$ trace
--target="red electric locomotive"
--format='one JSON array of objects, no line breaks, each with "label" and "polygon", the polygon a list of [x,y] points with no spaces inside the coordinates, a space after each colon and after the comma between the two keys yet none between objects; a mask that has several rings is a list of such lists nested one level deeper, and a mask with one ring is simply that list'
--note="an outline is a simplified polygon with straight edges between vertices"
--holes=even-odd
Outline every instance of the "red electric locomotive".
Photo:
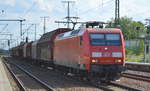
[{"label": "red electric locomotive", "polygon": [[83,28],[85,29],[80,29],[64,33],[58,35],[55,41],[54,54],[54,64],[57,65],[68,68],[70,73],[70,71],[72,72],[79,73],[83,75],[88,75],[88,77],[93,77],[97,76],[100,80],[104,79],[105,80],[114,80],[119,77],[120,73],[124,70],[125,62],[125,52],[124,41],[122,33],[120,29],[103,29],[97,28],[99,29],[93,28]]},{"label": "red electric locomotive", "polygon": [[[99,25],[101,23],[95,22],[93,23],[88,23],[86,24],[86,28],[80,28],[76,30],[70,31],[70,29],[62,28],[43,34],[43,35],[38,41],[20,45],[12,49],[13,56],[18,56],[20,57],[31,58],[38,61],[35,62],[39,62],[43,64],[57,68],[62,70],[68,73],[69,72],[92,79],[96,79],[98,81],[102,80],[107,81],[115,80],[120,77],[120,73],[124,70],[125,62],[125,52],[124,41],[122,33],[120,29],[111,29],[105,28],[107,29],[100,29],[101,25]],[[97,24],[99,28],[94,28],[95,24],[96,26]],[[91,28],[87,27],[91,25],[92,26]],[[24,52],[23,49],[23,45],[24,47]]]}]

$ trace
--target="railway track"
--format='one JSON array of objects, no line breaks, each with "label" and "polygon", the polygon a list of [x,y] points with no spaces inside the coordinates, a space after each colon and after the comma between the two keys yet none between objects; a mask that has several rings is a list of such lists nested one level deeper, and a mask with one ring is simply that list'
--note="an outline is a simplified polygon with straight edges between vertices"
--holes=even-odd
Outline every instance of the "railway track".
[{"label": "railway track", "polygon": [[[134,88],[123,85],[113,82],[111,82],[107,84],[114,86],[115,87],[117,87],[123,89],[127,91],[141,91],[141,90]],[[114,91],[114,90],[113,89],[113,91]]]},{"label": "railway track", "polygon": [[[60,78],[57,79],[57,78],[55,79],[55,77],[58,77],[54,75],[55,73],[52,75],[55,76],[55,77],[48,76],[51,77],[51,78],[47,79],[47,82],[49,84],[49,83],[52,83],[52,85],[51,86],[53,86],[56,89],[56,91],[102,91],[97,88],[95,88],[94,86],[88,85],[83,83],[81,83],[80,82],[72,79],[68,79],[68,77],[66,76],[65,77],[63,76],[62,77],[65,81],[66,79],[69,80],[69,83],[71,85],[71,87],[70,86],[65,86],[66,85],[68,84],[68,81],[64,82],[63,80],[59,80]],[[20,60],[17,62],[17,60],[16,59],[13,59],[13,61],[15,64],[18,64],[20,66],[25,69],[28,70],[28,67],[29,67],[30,70],[33,66],[31,66],[31,64],[25,64],[25,62],[23,60],[21,61]],[[49,69],[47,69],[47,67],[46,68],[42,66],[42,67],[41,66],[40,67],[38,66],[38,68],[37,69],[44,69],[45,71],[47,70],[47,71],[50,71],[50,74],[52,74],[51,72],[54,72],[54,71],[50,71]],[[12,59],[9,58],[5,58],[5,60],[12,61]],[[55,70],[59,74],[58,76],[60,75],[61,76],[63,74],[59,73],[59,71],[58,70]],[[59,80],[59,83],[57,83],[56,79]],[[64,84],[64,86],[63,85],[61,85],[62,82],[64,82],[63,84]],[[24,66],[21,65],[23,62]],[[44,80],[46,82],[45,79],[41,79]],[[37,65],[35,65],[35,68]],[[51,79],[51,81],[48,80]],[[40,72],[41,70],[39,70]],[[51,78],[53,78],[52,80]],[[50,91],[49,89],[48,91]],[[34,71],[33,74],[34,74]],[[29,66],[27,67],[27,66]],[[30,67],[32,67],[30,68]],[[48,73],[47,74],[48,75]],[[51,81],[53,81],[51,82]],[[77,84],[79,84],[77,85]],[[74,86],[74,85],[76,85]],[[84,87],[84,86],[86,86]],[[74,87],[72,88],[72,87]],[[31,71],[30,71],[31,72]],[[60,75],[61,74],[61,75]],[[40,76],[39,77],[40,77]],[[64,77],[64,78],[63,77]],[[48,82],[49,81],[49,82]],[[61,88],[60,87],[61,87]],[[82,90],[81,90],[82,89]]]},{"label": "railway track", "polygon": [[[7,63],[3,62],[3,63],[7,69],[8,70],[15,81],[17,85],[21,91],[27,91],[27,90],[19,79],[12,70],[8,67]],[[3,59],[3,61],[4,61],[4,60]]]},{"label": "railway track", "polygon": [[123,73],[122,76],[124,77],[133,79],[138,80],[149,82],[150,82],[150,77],[141,75],[134,74],[128,73]]},{"label": "railway track", "polygon": [[[94,89],[94,87],[100,89],[100,91],[102,90],[105,91],[142,91],[131,87],[130,87],[115,83],[111,82],[112,83],[104,83],[100,84],[102,83],[98,84],[97,83],[95,84],[91,83],[87,81],[85,81],[85,84],[89,84],[88,85],[93,87]],[[82,82],[83,82],[83,80],[75,79],[73,78],[75,77],[68,77],[70,78],[66,77],[67,78],[71,80],[71,79],[74,80],[78,80]],[[10,63],[18,67],[19,69],[24,70],[26,69],[24,69],[18,65],[14,64],[16,63]],[[29,73],[28,71],[27,73]],[[49,89],[48,91],[50,91]],[[51,89],[51,91],[52,91],[52,90]]]},{"label": "railway track", "polygon": [[[9,64],[10,64],[16,67],[23,72],[33,79],[38,83],[47,91],[56,91],[56,90],[52,88],[52,87],[48,85],[44,82],[39,79],[35,76],[33,75],[29,72],[20,66],[14,63],[9,62]],[[8,70],[9,71],[16,82],[21,91],[28,91],[26,87],[24,85],[16,75],[11,69],[8,65],[8,63],[7,62],[3,60],[3,62]]]},{"label": "railway track", "polygon": [[[27,89],[24,86],[21,81],[18,78],[15,74],[8,66],[5,62],[3,62],[4,65],[7,69],[15,81],[17,85],[21,91],[27,91]],[[4,61],[4,60],[3,60]]]},{"label": "railway track", "polygon": [[134,62],[126,62],[125,65],[126,63],[126,68],[129,70],[137,71],[146,72],[150,72],[150,63],[146,63]]},{"label": "railway track", "polygon": [[111,82],[105,83],[105,82],[101,84],[94,84],[95,87],[96,85],[96,87],[104,90],[105,91],[141,91],[141,90],[134,88],[123,85],[113,82]]},{"label": "railway track", "polygon": [[115,82],[100,82],[102,83],[90,81],[84,80],[81,78],[68,77],[71,79],[76,80],[77,80],[81,81],[87,84],[96,88],[98,88],[104,91],[141,91],[141,90],[134,88],[130,87],[120,84],[119,84]]}]

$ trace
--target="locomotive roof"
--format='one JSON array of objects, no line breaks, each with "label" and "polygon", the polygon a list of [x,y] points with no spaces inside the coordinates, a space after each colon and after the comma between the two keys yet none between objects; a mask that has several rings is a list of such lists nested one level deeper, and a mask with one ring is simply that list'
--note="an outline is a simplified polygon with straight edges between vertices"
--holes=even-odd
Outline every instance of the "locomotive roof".
[{"label": "locomotive roof", "polygon": [[119,30],[121,29],[115,28],[84,28],[88,30],[92,30],[105,31],[110,31]]},{"label": "locomotive roof", "polygon": [[59,28],[53,31],[48,32],[42,35],[38,42],[49,41],[54,34],[55,36],[55,33],[66,30],[66,31],[70,31],[70,29],[66,28]]},{"label": "locomotive roof", "polygon": [[120,29],[114,28],[106,28],[102,29],[98,28],[83,28],[79,29],[67,32],[63,33],[58,35],[56,39],[58,40],[69,37],[78,36],[82,35],[85,31],[87,31],[93,33],[119,33],[122,31]]},{"label": "locomotive roof", "polygon": [[104,29],[96,28],[88,28],[85,30],[88,30],[90,32],[99,32],[110,33],[121,32],[121,30],[116,28],[102,28]]}]

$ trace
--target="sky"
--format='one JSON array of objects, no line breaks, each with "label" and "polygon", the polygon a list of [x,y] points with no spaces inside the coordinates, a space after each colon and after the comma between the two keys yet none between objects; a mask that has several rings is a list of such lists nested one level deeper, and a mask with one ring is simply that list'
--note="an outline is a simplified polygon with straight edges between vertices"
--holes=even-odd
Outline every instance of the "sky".
[{"label": "sky", "polygon": [[[66,0],[0,0],[0,19],[25,19],[27,20],[23,22],[23,31],[30,30],[28,31],[29,41],[34,40],[34,35],[35,27],[30,25],[33,24],[37,24],[36,30],[37,32],[37,40],[43,33],[43,20],[44,19],[40,18],[44,16],[49,17],[46,22],[46,32],[52,31],[53,30],[59,27],[66,27],[66,25],[64,24],[56,24],[55,21],[61,20],[65,20],[64,17],[66,17],[67,13],[67,5],[62,2]],[[70,10],[71,16],[75,16],[80,17],[78,21],[96,21],[96,20],[105,22],[109,20],[114,17],[115,13],[115,0],[72,0],[70,1],[74,1],[70,6]],[[144,23],[145,19],[150,17],[150,13],[148,13],[150,10],[150,4],[148,0],[120,0],[120,17],[125,16],[129,17],[136,21],[140,21]],[[6,33],[10,33],[13,34],[12,39],[11,47],[15,46],[15,45],[19,44],[20,40],[19,22],[0,22],[0,34]],[[8,48],[7,45],[7,40],[0,40],[0,48]],[[9,39],[10,37],[11,36],[5,35],[0,35],[0,39]],[[25,32],[23,36],[27,36],[27,32]],[[2,13],[1,10],[5,10]]]}]

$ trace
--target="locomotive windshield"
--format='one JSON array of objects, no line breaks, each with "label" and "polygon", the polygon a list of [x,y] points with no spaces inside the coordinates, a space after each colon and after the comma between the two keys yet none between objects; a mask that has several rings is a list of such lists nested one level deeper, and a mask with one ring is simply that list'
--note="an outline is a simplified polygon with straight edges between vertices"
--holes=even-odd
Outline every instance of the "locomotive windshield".
[{"label": "locomotive windshield", "polygon": [[121,41],[120,34],[90,34],[90,38],[92,46],[93,45],[107,45],[120,46],[121,45]]}]

